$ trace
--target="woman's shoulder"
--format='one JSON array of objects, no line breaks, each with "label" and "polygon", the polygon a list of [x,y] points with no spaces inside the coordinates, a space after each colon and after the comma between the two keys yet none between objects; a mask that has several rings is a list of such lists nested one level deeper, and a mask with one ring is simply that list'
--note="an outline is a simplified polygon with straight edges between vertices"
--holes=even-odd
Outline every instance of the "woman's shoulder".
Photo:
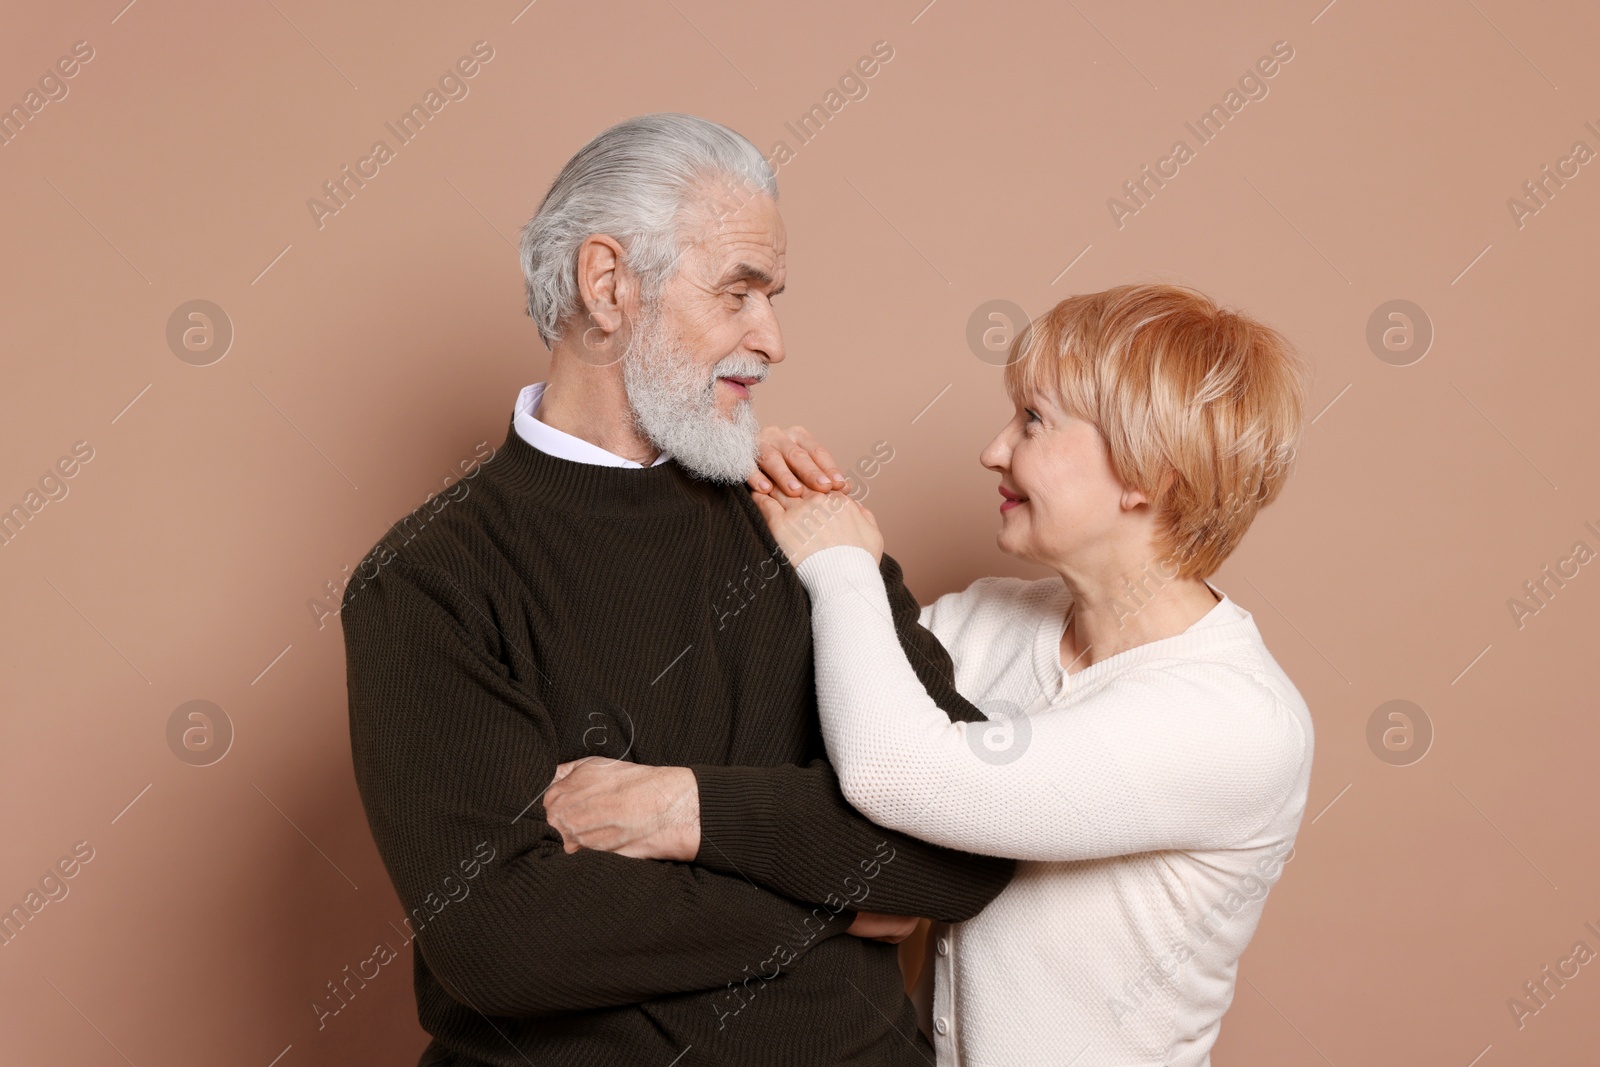
[{"label": "woman's shoulder", "polygon": [[1274,781],[1278,789],[1290,788],[1312,756],[1315,732],[1309,710],[1300,693],[1262,650],[1231,644],[1207,650],[1158,655],[1130,667],[1102,684],[1117,703],[1164,709],[1171,714],[1161,732],[1191,753],[1207,752],[1224,761],[1243,760],[1232,773],[1243,779],[1259,775]]},{"label": "woman's shoulder", "polygon": [[921,622],[948,646],[960,634],[976,630],[990,631],[1018,626],[1029,628],[1036,626],[1046,616],[1063,617],[1070,595],[1061,579],[1055,576],[1037,579],[1000,576],[978,578],[965,589],[945,594],[921,610]]}]

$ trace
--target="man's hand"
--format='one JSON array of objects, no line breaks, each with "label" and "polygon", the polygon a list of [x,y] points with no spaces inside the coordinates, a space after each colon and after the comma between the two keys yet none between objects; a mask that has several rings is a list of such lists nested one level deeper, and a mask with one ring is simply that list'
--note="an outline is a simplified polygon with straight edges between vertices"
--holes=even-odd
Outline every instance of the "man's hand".
[{"label": "man's hand", "polygon": [[548,822],[561,833],[567,854],[586,848],[638,858],[693,861],[699,852],[700,827],[697,779],[689,768],[678,767],[653,767],[601,757],[588,757],[557,765],[554,782],[546,790],[543,800]]},{"label": "man's hand", "polygon": [[919,918],[863,911],[858,913],[856,918],[846,932],[857,937],[882,941],[892,944],[898,944],[914,933],[919,922]]}]

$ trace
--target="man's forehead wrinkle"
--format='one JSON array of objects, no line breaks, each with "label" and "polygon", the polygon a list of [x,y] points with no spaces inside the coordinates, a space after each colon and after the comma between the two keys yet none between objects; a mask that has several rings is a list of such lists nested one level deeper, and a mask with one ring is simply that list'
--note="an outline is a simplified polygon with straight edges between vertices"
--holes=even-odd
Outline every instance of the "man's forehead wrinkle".
[{"label": "man's forehead wrinkle", "polygon": [[715,235],[706,248],[719,271],[729,271],[742,262],[771,274],[782,268],[785,251],[781,243],[774,242],[772,234],[759,231]]},{"label": "man's forehead wrinkle", "polygon": [[714,237],[720,236],[726,240],[756,240],[771,244],[780,244],[785,236],[779,228],[764,224],[757,220],[739,217],[729,217],[710,229],[710,235]]},{"label": "man's forehead wrinkle", "polygon": [[730,241],[751,240],[782,246],[786,241],[786,235],[780,222],[775,226],[742,214],[708,217],[700,216],[681,229],[689,243],[704,247],[717,243],[725,243]]},{"label": "man's forehead wrinkle", "polygon": [[703,185],[697,191],[697,195],[690,195],[683,203],[682,211],[703,225],[708,224],[713,229],[723,225],[736,225],[738,219],[751,220],[760,217],[763,208],[770,205],[775,209],[775,201],[763,193],[752,195],[740,195],[736,192]]},{"label": "man's forehead wrinkle", "polygon": [[711,195],[697,198],[685,205],[687,225],[683,227],[684,251],[695,267],[690,273],[696,287],[709,291],[732,283],[732,275],[741,263],[754,267],[773,279],[778,288],[784,284],[787,235],[774,201],[767,197],[754,197],[738,202]]}]

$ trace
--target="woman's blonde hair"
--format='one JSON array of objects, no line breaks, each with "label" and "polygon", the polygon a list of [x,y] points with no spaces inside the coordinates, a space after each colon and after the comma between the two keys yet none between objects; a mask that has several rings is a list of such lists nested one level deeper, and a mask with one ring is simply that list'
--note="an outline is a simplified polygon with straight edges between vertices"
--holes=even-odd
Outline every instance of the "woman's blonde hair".
[{"label": "woman's blonde hair", "polygon": [[1165,577],[1209,578],[1237,546],[1259,510],[1279,496],[1299,444],[1308,386],[1308,365],[1275,329],[1219,305],[1192,288],[1163,284],[1139,284],[1064,299],[1015,340],[1004,382],[1013,401],[1026,407],[1033,395],[1052,398],[1068,413],[1093,423],[1105,438],[1116,478],[1149,497],[1158,515],[1156,542]]}]

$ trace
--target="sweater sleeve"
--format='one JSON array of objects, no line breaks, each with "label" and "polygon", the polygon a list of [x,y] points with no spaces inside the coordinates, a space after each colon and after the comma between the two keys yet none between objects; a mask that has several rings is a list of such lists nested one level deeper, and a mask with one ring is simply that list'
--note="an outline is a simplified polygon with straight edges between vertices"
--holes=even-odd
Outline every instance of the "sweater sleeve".
[{"label": "sweater sleeve", "polygon": [[952,848],[1033,861],[1077,861],[1156,850],[1219,848],[1241,844],[1267,823],[1291,796],[1307,743],[1300,727],[1273,692],[1239,669],[1202,661],[1134,667],[1069,706],[1037,713],[1002,728],[1028,733],[1009,738],[1007,760],[995,759],[981,730],[947,718],[908,663],[886,618],[888,599],[868,552],[842,545],[820,551],[803,561],[797,570],[811,595],[819,707],[825,739],[847,799],[877,823]]},{"label": "sweater sleeve", "polygon": [[547,824],[539,797],[555,774],[554,729],[544,707],[512,678],[480,633],[489,618],[448,575],[396,559],[343,607],[352,752],[356,779],[377,847],[404,908],[418,929],[416,944],[431,971],[455,998],[489,1016],[538,1017],[634,1003],[674,993],[720,988],[769,963],[779,942],[813,944],[844,931],[854,916],[840,896],[832,908],[803,905],[731,876],[680,863],[635,859],[595,850],[564,853],[559,833]]},{"label": "sweater sleeve", "polygon": [[[1016,866],[1012,860],[944,847],[875,824],[847,801],[833,766],[823,758],[807,764],[760,767],[695,766],[701,809],[701,847],[697,863],[709,869],[738,874],[797,899],[818,902],[843,892],[853,908],[957,922],[973,917],[1008,884]],[[882,604],[884,630],[921,691],[941,721],[983,721],[984,715],[955,690],[950,654],[919,621],[921,610],[902,580],[898,563],[885,555],[878,584],[893,595]]]}]

